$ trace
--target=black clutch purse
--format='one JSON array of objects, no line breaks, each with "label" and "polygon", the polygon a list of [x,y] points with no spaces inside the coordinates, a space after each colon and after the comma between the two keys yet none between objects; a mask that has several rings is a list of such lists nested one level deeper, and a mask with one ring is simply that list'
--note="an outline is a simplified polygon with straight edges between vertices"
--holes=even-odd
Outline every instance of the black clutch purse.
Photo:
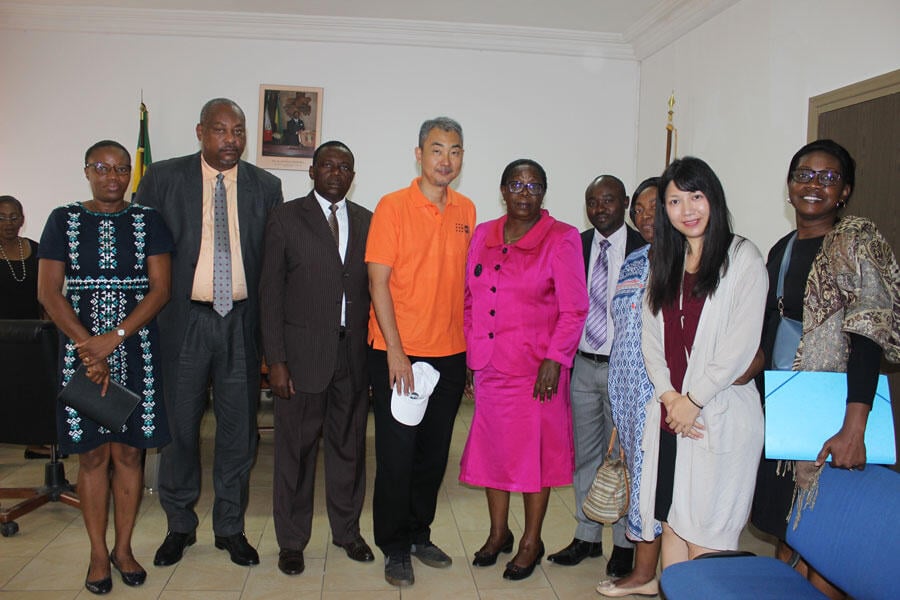
[{"label": "black clutch purse", "polygon": [[140,401],[139,395],[110,379],[106,395],[101,397],[101,386],[91,381],[86,374],[86,367],[82,364],[76,371],[66,385],[58,394],[58,400],[111,431],[119,432]]}]

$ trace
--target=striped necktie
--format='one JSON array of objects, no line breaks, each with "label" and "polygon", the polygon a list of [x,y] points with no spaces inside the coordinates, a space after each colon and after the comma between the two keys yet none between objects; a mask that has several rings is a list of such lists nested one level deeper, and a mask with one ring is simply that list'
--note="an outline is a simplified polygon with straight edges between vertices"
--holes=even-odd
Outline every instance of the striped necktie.
[{"label": "striped necktie", "polygon": [[589,312],[586,322],[586,340],[594,349],[599,350],[607,340],[607,303],[608,293],[607,289],[608,271],[608,256],[607,251],[610,245],[609,240],[601,240],[598,255],[593,269],[589,293],[590,305]]}]

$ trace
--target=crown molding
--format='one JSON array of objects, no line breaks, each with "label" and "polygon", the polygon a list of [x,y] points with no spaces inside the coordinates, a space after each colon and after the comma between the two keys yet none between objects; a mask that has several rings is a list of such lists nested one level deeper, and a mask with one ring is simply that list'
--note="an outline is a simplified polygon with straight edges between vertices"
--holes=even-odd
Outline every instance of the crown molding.
[{"label": "crown molding", "polygon": [[622,34],[623,41],[632,45],[636,60],[642,60],[657,52],[710,19],[742,0],[662,0]]},{"label": "crown molding", "polygon": [[623,40],[622,35],[557,29],[390,19],[329,17],[245,12],[220,12],[81,6],[56,6],[0,2],[0,29],[196,37],[221,37],[268,40],[393,45],[543,54],[629,60],[636,60],[631,44]]}]

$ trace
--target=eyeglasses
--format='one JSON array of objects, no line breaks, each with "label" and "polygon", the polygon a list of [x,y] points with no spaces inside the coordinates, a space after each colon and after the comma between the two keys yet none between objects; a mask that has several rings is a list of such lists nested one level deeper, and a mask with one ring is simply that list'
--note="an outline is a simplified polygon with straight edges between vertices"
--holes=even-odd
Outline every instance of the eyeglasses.
[{"label": "eyeglasses", "polygon": [[526,189],[529,195],[540,195],[544,192],[545,188],[544,184],[536,182],[523,183],[523,182],[514,180],[506,183],[506,188],[510,193],[517,194],[521,193]]},{"label": "eyeglasses", "polygon": [[0,223],[6,222],[15,223],[19,222],[23,218],[19,215],[9,215],[11,216],[4,215],[0,215]]},{"label": "eyeglasses", "polygon": [[113,172],[117,175],[126,175],[130,173],[132,168],[131,165],[110,165],[100,162],[95,163],[86,163],[85,168],[91,168],[99,175],[105,176]]},{"label": "eyeglasses", "polygon": [[808,183],[816,179],[819,184],[826,187],[836,185],[841,181],[842,175],[836,171],[828,169],[816,171],[804,168],[799,168],[791,171],[791,179],[796,183]]}]

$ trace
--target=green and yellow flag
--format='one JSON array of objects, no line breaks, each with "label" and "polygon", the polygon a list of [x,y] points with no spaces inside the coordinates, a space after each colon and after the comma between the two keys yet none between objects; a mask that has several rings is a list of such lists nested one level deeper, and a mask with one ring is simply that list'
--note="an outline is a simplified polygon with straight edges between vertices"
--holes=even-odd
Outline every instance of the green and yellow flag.
[{"label": "green and yellow flag", "polygon": [[149,167],[152,161],[149,137],[148,122],[148,112],[145,104],[141,101],[140,108],[140,119],[139,134],[135,158],[134,162],[132,191],[134,196],[138,190],[139,184],[144,174]]}]

